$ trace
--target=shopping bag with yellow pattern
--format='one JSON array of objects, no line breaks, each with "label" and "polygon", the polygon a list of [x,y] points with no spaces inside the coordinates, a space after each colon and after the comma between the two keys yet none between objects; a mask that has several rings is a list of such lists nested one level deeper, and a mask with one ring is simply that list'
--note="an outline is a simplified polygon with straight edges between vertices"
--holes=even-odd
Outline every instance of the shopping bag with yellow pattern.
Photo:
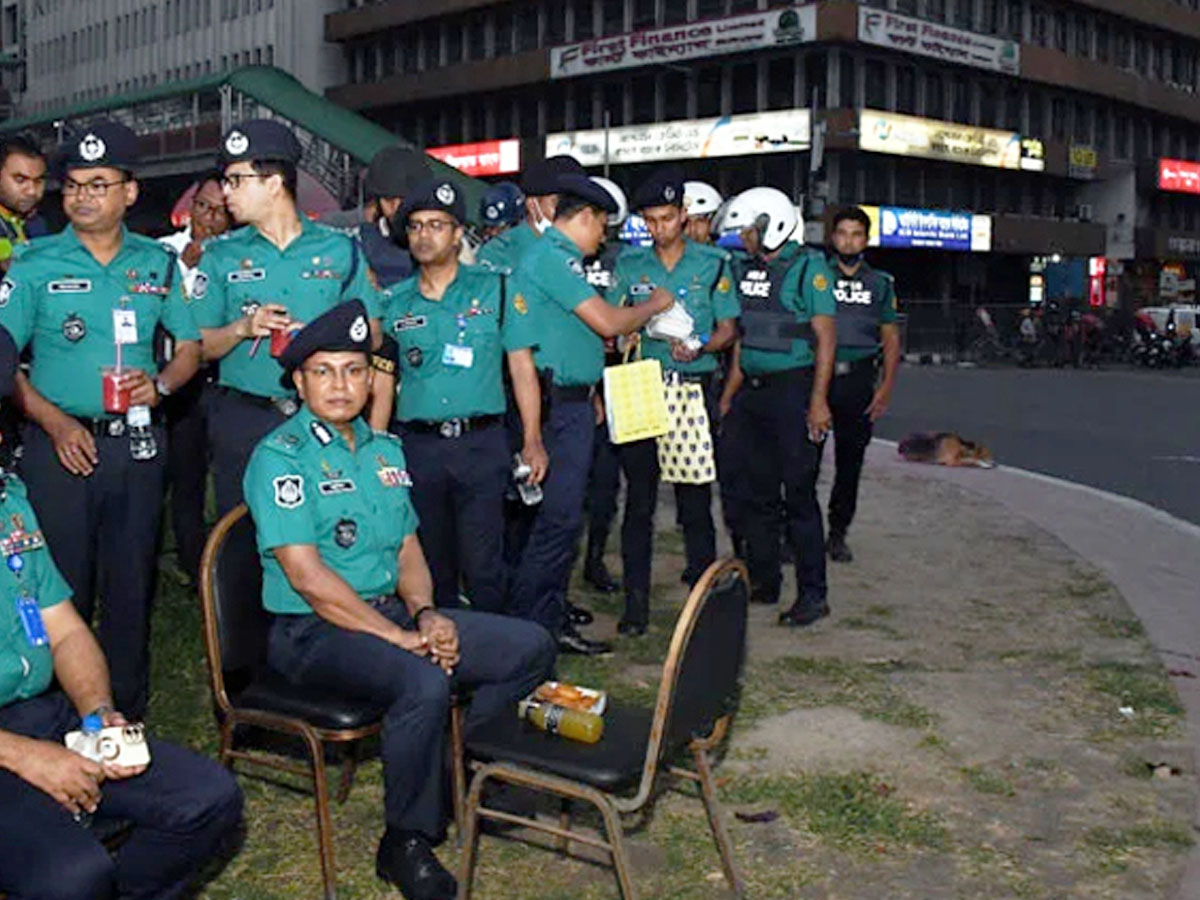
[{"label": "shopping bag with yellow pattern", "polygon": [[664,389],[668,420],[668,430],[656,440],[661,481],[665,482],[691,484],[705,484],[713,482],[716,477],[715,451],[702,384],[681,380],[676,372],[669,372],[666,377]]}]

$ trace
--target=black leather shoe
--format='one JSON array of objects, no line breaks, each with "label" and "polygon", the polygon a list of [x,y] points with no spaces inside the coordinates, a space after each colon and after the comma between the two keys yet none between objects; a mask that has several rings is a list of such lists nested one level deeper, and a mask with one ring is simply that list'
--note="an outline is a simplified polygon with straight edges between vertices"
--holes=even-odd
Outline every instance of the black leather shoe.
[{"label": "black leather shoe", "polygon": [[760,591],[752,590],[749,599],[750,603],[764,605],[776,605],[779,601],[778,595],[774,594],[770,594]]},{"label": "black leather shoe", "polygon": [[567,616],[570,623],[575,626],[584,626],[592,624],[594,620],[593,613],[585,608],[568,602],[567,607]]},{"label": "black leather shoe", "polygon": [[453,875],[444,868],[433,852],[428,840],[421,834],[413,832],[393,832],[389,830],[381,840],[377,853],[376,872],[381,879],[399,888],[406,900],[455,900],[457,893],[457,882]]},{"label": "black leather shoe", "polygon": [[853,561],[853,554],[846,543],[844,534],[837,532],[831,532],[827,541],[827,552],[830,559],[836,562],[848,563]]},{"label": "black leather shoe", "polygon": [[558,639],[558,644],[560,652],[579,655],[594,656],[609,654],[613,651],[611,644],[601,641],[594,641],[583,637],[574,627],[569,626]]},{"label": "black leather shoe", "polygon": [[[603,561],[602,557],[589,556],[585,563],[583,574],[583,580],[596,590],[602,593],[614,593],[619,589],[619,585],[609,572]],[[580,625],[589,623],[576,623]]]},{"label": "black leather shoe", "polygon": [[786,611],[780,614],[778,621],[780,625],[792,627],[804,627],[814,623],[823,617],[828,616],[830,612],[830,607],[824,599],[818,600],[809,600],[801,599]]},{"label": "black leather shoe", "polygon": [[622,620],[618,624],[617,629],[619,634],[626,637],[639,637],[645,634],[647,630],[647,623]]}]

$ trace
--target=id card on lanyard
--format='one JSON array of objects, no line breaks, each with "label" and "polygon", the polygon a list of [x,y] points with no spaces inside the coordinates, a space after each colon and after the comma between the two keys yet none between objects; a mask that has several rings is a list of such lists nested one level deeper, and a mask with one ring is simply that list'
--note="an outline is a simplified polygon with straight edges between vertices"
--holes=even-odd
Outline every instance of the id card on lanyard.
[{"label": "id card on lanyard", "polygon": [[[34,647],[47,646],[49,640],[36,598],[29,595],[23,587],[15,602],[18,614],[29,646]],[[6,563],[9,569],[20,579],[25,563],[21,553],[11,553],[7,558]]]}]

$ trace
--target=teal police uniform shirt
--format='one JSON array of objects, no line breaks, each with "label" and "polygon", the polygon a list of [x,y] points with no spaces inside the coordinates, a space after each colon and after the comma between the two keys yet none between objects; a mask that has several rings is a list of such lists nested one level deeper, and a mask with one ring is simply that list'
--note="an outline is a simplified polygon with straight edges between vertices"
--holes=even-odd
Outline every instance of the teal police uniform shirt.
[{"label": "teal police uniform shirt", "polygon": [[[282,251],[252,227],[244,227],[208,242],[193,285],[193,310],[200,329],[217,329],[253,312],[259,306],[274,302],[285,307],[294,321],[308,322],[345,300],[362,300],[371,318],[380,317],[381,300],[362,252],[353,237],[301,217],[302,232]],[[269,338],[241,340],[219,363],[219,384],[262,397],[279,397],[291,394],[279,384],[283,370],[269,352]]]},{"label": "teal police uniform shirt", "polygon": [[17,606],[18,600],[23,596],[34,598],[39,608],[43,610],[69,600],[73,593],[55,565],[38,527],[38,521],[30,504],[23,483],[14,476],[7,476],[0,492],[0,514],[2,521],[0,535],[6,563],[24,536],[26,548],[19,553],[23,563],[19,576],[6,564],[0,574],[0,707],[16,701],[39,696],[47,690],[53,677],[53,659],[50,645],[34,646],[28,640]]},{"label": "teal police uniform shirt", "polygon": [[399,438],[371,430],[360,417],[354,420],[355,447],[352,451],[337,429],[316,418],[307,406],[264,438],[253,451],[243,481],[244,496],[255,523],[263,570],[263,606],[272,613],[311,614],[310,605],[293,589],[272,550],[286,545],[315,545],[323,562],[339,575],[363,598],[395,594],[398,574],[398,553],[403,540],[417,529],[418,519],[410,498],[411,482]]},{"label": "teal police uniform shirt", "polygon": [[383,331],[392,335],[398,345],[399,376],[396,418],[401,421],[434,421],[504,413],[505,403],[502,369],[505,349],[501,323],[503,275],[486,268],[459,264],[455,279],[446,288],[441,300],[430,300],[420,293],[418,274],[384,291]]},{"label": "teal police uniform shirt", "polygon": [[[190,303],[184,298],[175,254],[155,240],[122,229],[122,246],[110,264],[102,266],[81,243],[71,225],[61,232],[24,246],[0,287],[0,323],[10,331],[18,348],[32,347],[31,383],[45,398],[70,415],[95,418],[104,416],[101,370],[116,363],[114,310],[124,310],[122,366],[144,370],[153,377],[157,370],[154,352],[154,329],[159,323],[179,341],[198,341],[200,336]],[[128,330],[130,320],[135,334]]]},{"label": "teal police uniform shirt", "polygon": [[555,227],[550,230],[522,259],[512,277],[509,287],[510,298],[506,318],[510,329],[506,343],[509,349],[534,348],[535,362],[539,370],[553,370],[555,385],[562,387],[594,385],[602,376],[604,365],[604,341],[575,313],[575,309],[586,300],[597,295],[597,290],[586,282],[580,250],[568,236]]},{"label": "teal police uniform shirt", "polygon": [[540,236],[527,222],[523,222],[498,234],[481,247],[476,258],[478,264],[487,266],[499,271],[513,272],[526,252],[539,242]]},{"label": "teal police uniform shirt", "polygon": [[[628,247],[617,259],[613,288],[605,298],[617,305],[646,302],[655,288],[660,286],[672,293],[694,319],[694,335],[710,335],[719,321],[738,318],[741,308],[732,285],[729,255],[726,251],[685,240],[684,253],[670,272],[664,267],[654,247]],[[664,368],[690,374],[710,373],[717,369],[716,355],[704,353],[690,363],[673,360],[669,341],[647,338],[643,334],[641,348],[643,357],[658,359]]]},{"label": "teal police uniform shirt", "polygon": [[[853,276],[846,275],[835,262],[830,265],[835,277],[833,293],[839,310],[846,304],[864,304],[874,306],[880,325],[895,324],[898,319],[897,301],[893,275],[873,268],[862,262]],[[852,362],[871,357],[878,353],[878,348],[838,346],[835,358],[840,361]]]},{"label": "teal police uniform shirt", "polygon": [[[816,315],[836,316],[836,304],[832,291],[834,277],[822,255],[808,250],[793,242],[789,242],[776,258],[775,263],[792,263],[785,274],[780,300],[785,307],[795,312],[798,323],[808,323]],[[742,346],[740,353],[740,365],[746,375],[755,376],[815,365],[815,356],[808,340],[795,338],[789,352],[774,352]]]}]

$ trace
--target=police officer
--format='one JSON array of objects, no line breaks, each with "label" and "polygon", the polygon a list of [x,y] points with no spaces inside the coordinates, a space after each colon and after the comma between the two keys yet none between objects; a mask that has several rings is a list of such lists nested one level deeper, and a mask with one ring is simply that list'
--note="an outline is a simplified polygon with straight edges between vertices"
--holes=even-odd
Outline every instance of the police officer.
[{"label": "police officer", "polygon": [[[90,622],[95,594],[101,597],[100,639],[111,668],[117,700],[125,711],[140,717],[147,703],[149,616],[155,588],[155,562],[166,466],[166,433],[157,421],[149,425],[149,411],[196,374],[200,357],[199,332],[181,291],[174,254],[156,241],[126,231],[122,220],[138,196],[136,135],[119,122],[98,122],[63,149],[63,206],[70,223],[60,234],[33,242],[20,255],[0,288],[0,322],[10,330],[19,347],[32,349],[30,378],[18,377],[18,402],[30,421],[25,427],[22,471],[34,505],[83,618]],[[175,338],[175,356],[161,373],[155,373],[154,334],[160,323]],[[121,372],[104,373],[120,360]]]},{"label": "police officer", "polygon": [[544,480],[544,496],[516,572],[511,598],[513,612],[538,622],[559,637],[560,650],[591,655],[609,651],[608,645],[583,638],[565,618],[567,584],[581,529],[584,499],[593,446],[595,414],[591,396],[604,366],[604,338],[630,333],[675,302],[667,290],[656,291],[644,304],[620,309],[605,302],[585,280],[582,259],[597,252],[605,233],[607,215],[617,211],[610,194],[585,176],[565,173],[548,186],[557,197],[554,225],[523,257],[513,277],[510,294],[510,348],[525,349],[509,358],[514,377],[528,378],[536,365],[550,412],[544,424],[537,408],[525,417],[525,459],[533,447],[549,455],[549,470],[534,471],[535,481]]},{"label": "police officer", "polygon": [[479,207],[479,221],[481,225],[481,236],[484,244],[510,228],[517,226],[525,219],[525,197],[519,186],[513,182],[503,181],[488,187],[482,196]]},{"label": "police officer", "polygon": [[451,685],[474,687],[466,727],[475,730],[495,716],[514,716],[513,703],[547,677],[555,652],[549,635],[535,624],[481,612],[435,609],[431,579],[417,535],[418,519],[410,499],[411,480],[399,438],[371,430],[360,418],[371,386],[367,308],[354,300],[335,307],[300,330],[280,360],[304,403],[302,410],[258,443],[245,474],[245,496],[255,523],[264,572],[262,603],[274,616],[268,643],[269,664],[296,684],[346,692],[385,706],[382,746],[387,829],[378,847],[377,873],[413,900],[452,900],[456,883],[430,850],[445,835],[442,768]]},{"label": "police officer", "polygon": [[[832,219],[832,243],[836,265],[833,293],[837,304],[837,342],[835,372],[829,393],[835,448],[836,473],[828,507],[828,555],[836,562],[851,562],[854,556],[844,539],[855,514],[862,465],[875,420],[886,412],[899,366],[900,344],[894,281],[890,274],[873,268],[863,259],[869,236],[870,221],[864,210],[854,207],[839,210]],[[882,349],[883,378],[876,387],[876,361]]]},{"label": "police officer", "polygon": [[720,193],[708,183],[697,181],[685,181],[684,186],[684,209],[687,215],[686,232],[688,239],[700,244],[706,244],[711,241],[715,216],[724,201]]},{"label": "police officer", "polygon": [[[667,376],[699,384],[709,405],[710,421],[716,421],[712,379],[717,367],[716,355],[735,340],[739,305],[731,283],[728,251],[693,242],[685,236],[684,185],[681,171],[667,166],[652,174],[634,193],[633,206],[642,215],[655,243],[649,248],[630,248],[618,258],[612,302],[637,306],[661,287],[679,299],[694,321],[695,345],[641,336],[642,357],[659,360]],[[623,580],[625,589],[625,610],[618,627],[622,634],[636,636],[644,633],[648,623],[654,511],[656,506],[659,475],[656,439],[621,444],[619,451],[628,486],[622,533]],[[687,562],[683,580],[693,585],[716,557],[710,484],[675,484],[676,503],[684,535]]]},{"label": "police officer", "polygon": [[[774,188],[758,187],[744,192],[731,201],[723,219],[722,244],[743,244],[746,253],[735,258],[734,271],[742,312],[740,348],[726,390],[733,402],[725,426],[733,460],[746,472],[742,516],[754,601],[777,604],[781,587],[779,500],[782,486],[788,540],[796,562],[798,599],[780,618],[780,624],[804,626],[828,613],[823,527],[815,489],[819,446],[831,424],[826,394],[832,374],[835,341],[833,277],[823,257],[789,240],[799,225],[796,210],[787,196]],[[817,346],[815,359],[807,338],[814,335]]]},{"label": "police officer", "polygon": [[[604,560],[604,553],[612,521],[616,513],[620,482],[620,462],[616,447],[610,440],[601,396],[594,397],[596,409],[595,437],[587,498],[588,521],[585,560],[582,573],[583,580],[602,593],[615,593],[620,587],[608,570]],[[612,287],[617,259],[625,248],[618,238],[619,232],[628,215],[628,200],[622,188],[609,179],[593,176],[592,180],[610,194],[618,210],[608,217],[607,236],[599,252],[584,260],[585,279],[606,300]],[[569,604],[568,614],[575,625],[590,624],[594,617],[589,611],[574,604]],[[619,364],[621,357],[614,339],[606,339],[605,344],[605,366]]]},{"label": "police officer", "polygon": [[525,254],[551,226],[554,220],[557,201],[557,179],[560,174],[572,174],[586,177],[582,165],[573,157],[559,154],[531,164],[523,173],[520,186],[525,196],[525,221],[500,233],[483,245],[477,256],[477,263],[512,272]]},{"label": "police officer", "polygon": [[0,270],[8,270],[15,248],[28,242],[30,238],[45,234],[46,229],[36,211],[44,196],[47,173],[47,163],[41,148],[31,139],[18,134],[0,140]]},{"label": "police officer", "polygon": [[302,151],[297,139],[284,125],[270,120],[251,120],[235,126],[223,137],[220,159],[225,195],[234,219],[247,225],[212,243],[203,257],[193,290],[193,308],[202,333],[206,360],[220,361],[220,373],[209,423],[218,514],[226,512],[241,501],[241,478],[254,443],[298,409],[293,391],[279,383],[280,368],[271,347],[300,325],[346,299],[363,299],[372,317],[373,334],[378,334],[379,296],[370,280],[368,266],[352,237],[306,220],[296,206],[297,166]]},{"label": "police officer", "polygon": [[[492,612],[503,611],[506,587],[503,560],[503,507],[510,465],[503,419],[505,399],[502,371],[504,352],[502,321],[503,276],[489,269],[458,263],[458,250],[463,238],[465,211],[462,195],[450,181],[438,180],[419,185],[408,197],[398,219],[418,266],[417,274],[385,293],[384,329],[398,344],[399,383],[396,414],[413,478],[412,500],[421,522],[419,536],[433,577],[435,601],[439,607],[456,606],[460,581],[465,581],[472,608]],[[518,392],[531,389],[527,383],[515,382]]]},{"label": "police officer", "polygon": [[394,146],[383,148],[373,156],[367,170],[364,184],[367,197],[366,220],[355,230],[367,262],[380,287],[386,288],[409,277],[414,269],[410,253],[398,243],[392,231],[393,221],[405,199],[413,189],[429,178],[429,171],[422,152],[411,148]]}]

